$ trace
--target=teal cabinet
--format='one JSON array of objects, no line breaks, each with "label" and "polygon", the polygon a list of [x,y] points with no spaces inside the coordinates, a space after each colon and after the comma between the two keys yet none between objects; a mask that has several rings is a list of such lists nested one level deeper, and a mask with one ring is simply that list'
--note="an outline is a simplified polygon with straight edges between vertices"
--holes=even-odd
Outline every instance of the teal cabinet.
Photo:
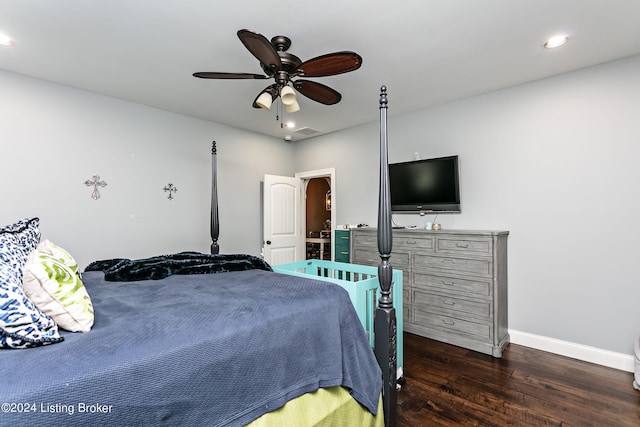
[{"label": "teal cabinet", "polygon": [[335,230],[335,261],[349,263],[350,261],[350,230]]}]

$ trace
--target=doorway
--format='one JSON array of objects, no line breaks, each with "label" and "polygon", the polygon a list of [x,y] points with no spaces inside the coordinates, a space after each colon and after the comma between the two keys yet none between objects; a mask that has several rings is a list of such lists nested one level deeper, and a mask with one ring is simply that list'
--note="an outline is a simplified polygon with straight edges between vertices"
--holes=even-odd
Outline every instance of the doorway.
[{"label": "doorway", "polygon": [[306,218],[305,217],[306,233],[306,246],[305,250],[307,259],[331,260],[331,218],[332,202],[330,180],[329,176],[328,177],[312,178],[305,182]]},{"label": "doorway", "polygon": [[298,173],[294,176],[302,179],[304,195],[300,208],[302,219],[301,224],[304,228],[303,233],[305,237],[305,254],[307,259],[311,258],[322,259],[332,261],[334,257],[333,232],[336,222],[336,207],[335,168]]}]

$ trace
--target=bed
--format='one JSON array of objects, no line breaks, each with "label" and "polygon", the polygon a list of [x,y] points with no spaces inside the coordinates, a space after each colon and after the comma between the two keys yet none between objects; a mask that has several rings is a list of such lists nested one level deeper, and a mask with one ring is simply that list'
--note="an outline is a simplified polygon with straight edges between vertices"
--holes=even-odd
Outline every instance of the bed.
[{"label": "bed", "polygon": [[[394,425],[396,390],[396,325],[391,293],[391,223],[387,176],[386,90],[383,86],[380,98],[381,163],[378,237],[381,261],[378,273],[381,294],[375,316],[375,355],[346,291],[336,284],[277,273],[260,259],[250,255],[218,253],[219,227],[217,209],[216,146],[212,150],[211,254],[184,252],[137,260],[117,259],[97,261],[88,266],[80,281],[72,256],[51,242],[40,239],[37,218],[26,219],[0,230],[0,347],[0,362],[3,372],[0,382],[0,425],[88,426],[170,425],[207,426],[253,426],[306,425]],[[65,276],[62,296],[50,292],[51,281],[41,277],[43,272],[55,271]],[[44,297],[62,311],[48,316],[32,302]],[[79,301],[66,306],[71,294]],[[54,325],[59,319],[69,330]]]}]

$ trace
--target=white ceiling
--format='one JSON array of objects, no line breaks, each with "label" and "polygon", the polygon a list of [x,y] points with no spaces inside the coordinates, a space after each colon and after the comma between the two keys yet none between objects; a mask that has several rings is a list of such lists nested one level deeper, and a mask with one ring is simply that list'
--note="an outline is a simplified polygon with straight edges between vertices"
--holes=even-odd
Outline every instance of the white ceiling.
[{"label": "white ceiling", "polygon": [[[389,88],[389,116],[411,112],[458,99],[640,53],[640,0],[631,0],[326,0],[322,1],[240,0],[227,1],[199,0],[0,0],[0,33],[6,33],[16,41],[13,47],[0,46],[0,68],[83,89],[280,138],[289,133],[294,141],[307,137],[299,128],[317,129],[315,136],[378,120],[378,97],[381,84]],[[208,80],[192,78],[193,71],[210,71],[262,73],[259,63],[245,48],[235,34],[242,27],[267,36],[286,35],[292,39],[290,52],[305,60],[330,52],[352,49],[364,58],[360,70],[342,75],[312,79],[336,89],[344,97],[338,105],[325,106],[298,95],[301,111],[284,117],[295,122],[294,130],[281,129],[274,107],[269,112],[250,106],[258,93],[272,81],[266,80]],[[570,34],[570,43],[556,50],[541,49],[542,40],[560,31]]]}]

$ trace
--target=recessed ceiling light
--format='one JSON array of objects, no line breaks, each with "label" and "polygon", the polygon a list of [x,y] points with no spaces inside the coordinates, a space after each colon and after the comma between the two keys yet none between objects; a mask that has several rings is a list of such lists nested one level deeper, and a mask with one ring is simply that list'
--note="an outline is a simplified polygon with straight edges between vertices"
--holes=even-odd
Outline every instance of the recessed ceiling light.
[{"label": "recessed ceiling light", "polygon": [[569,36],[564,34],[560,34],[552,37],[545,41],[542,46],[549,49],[555,48],[563,45],[566,44],[569,39]]},{"label": "recessed ceiling light", "polygon": [[14,44],[14,41],[9,37],[3,34],[0,34],[0,45],[10,46]]}]

